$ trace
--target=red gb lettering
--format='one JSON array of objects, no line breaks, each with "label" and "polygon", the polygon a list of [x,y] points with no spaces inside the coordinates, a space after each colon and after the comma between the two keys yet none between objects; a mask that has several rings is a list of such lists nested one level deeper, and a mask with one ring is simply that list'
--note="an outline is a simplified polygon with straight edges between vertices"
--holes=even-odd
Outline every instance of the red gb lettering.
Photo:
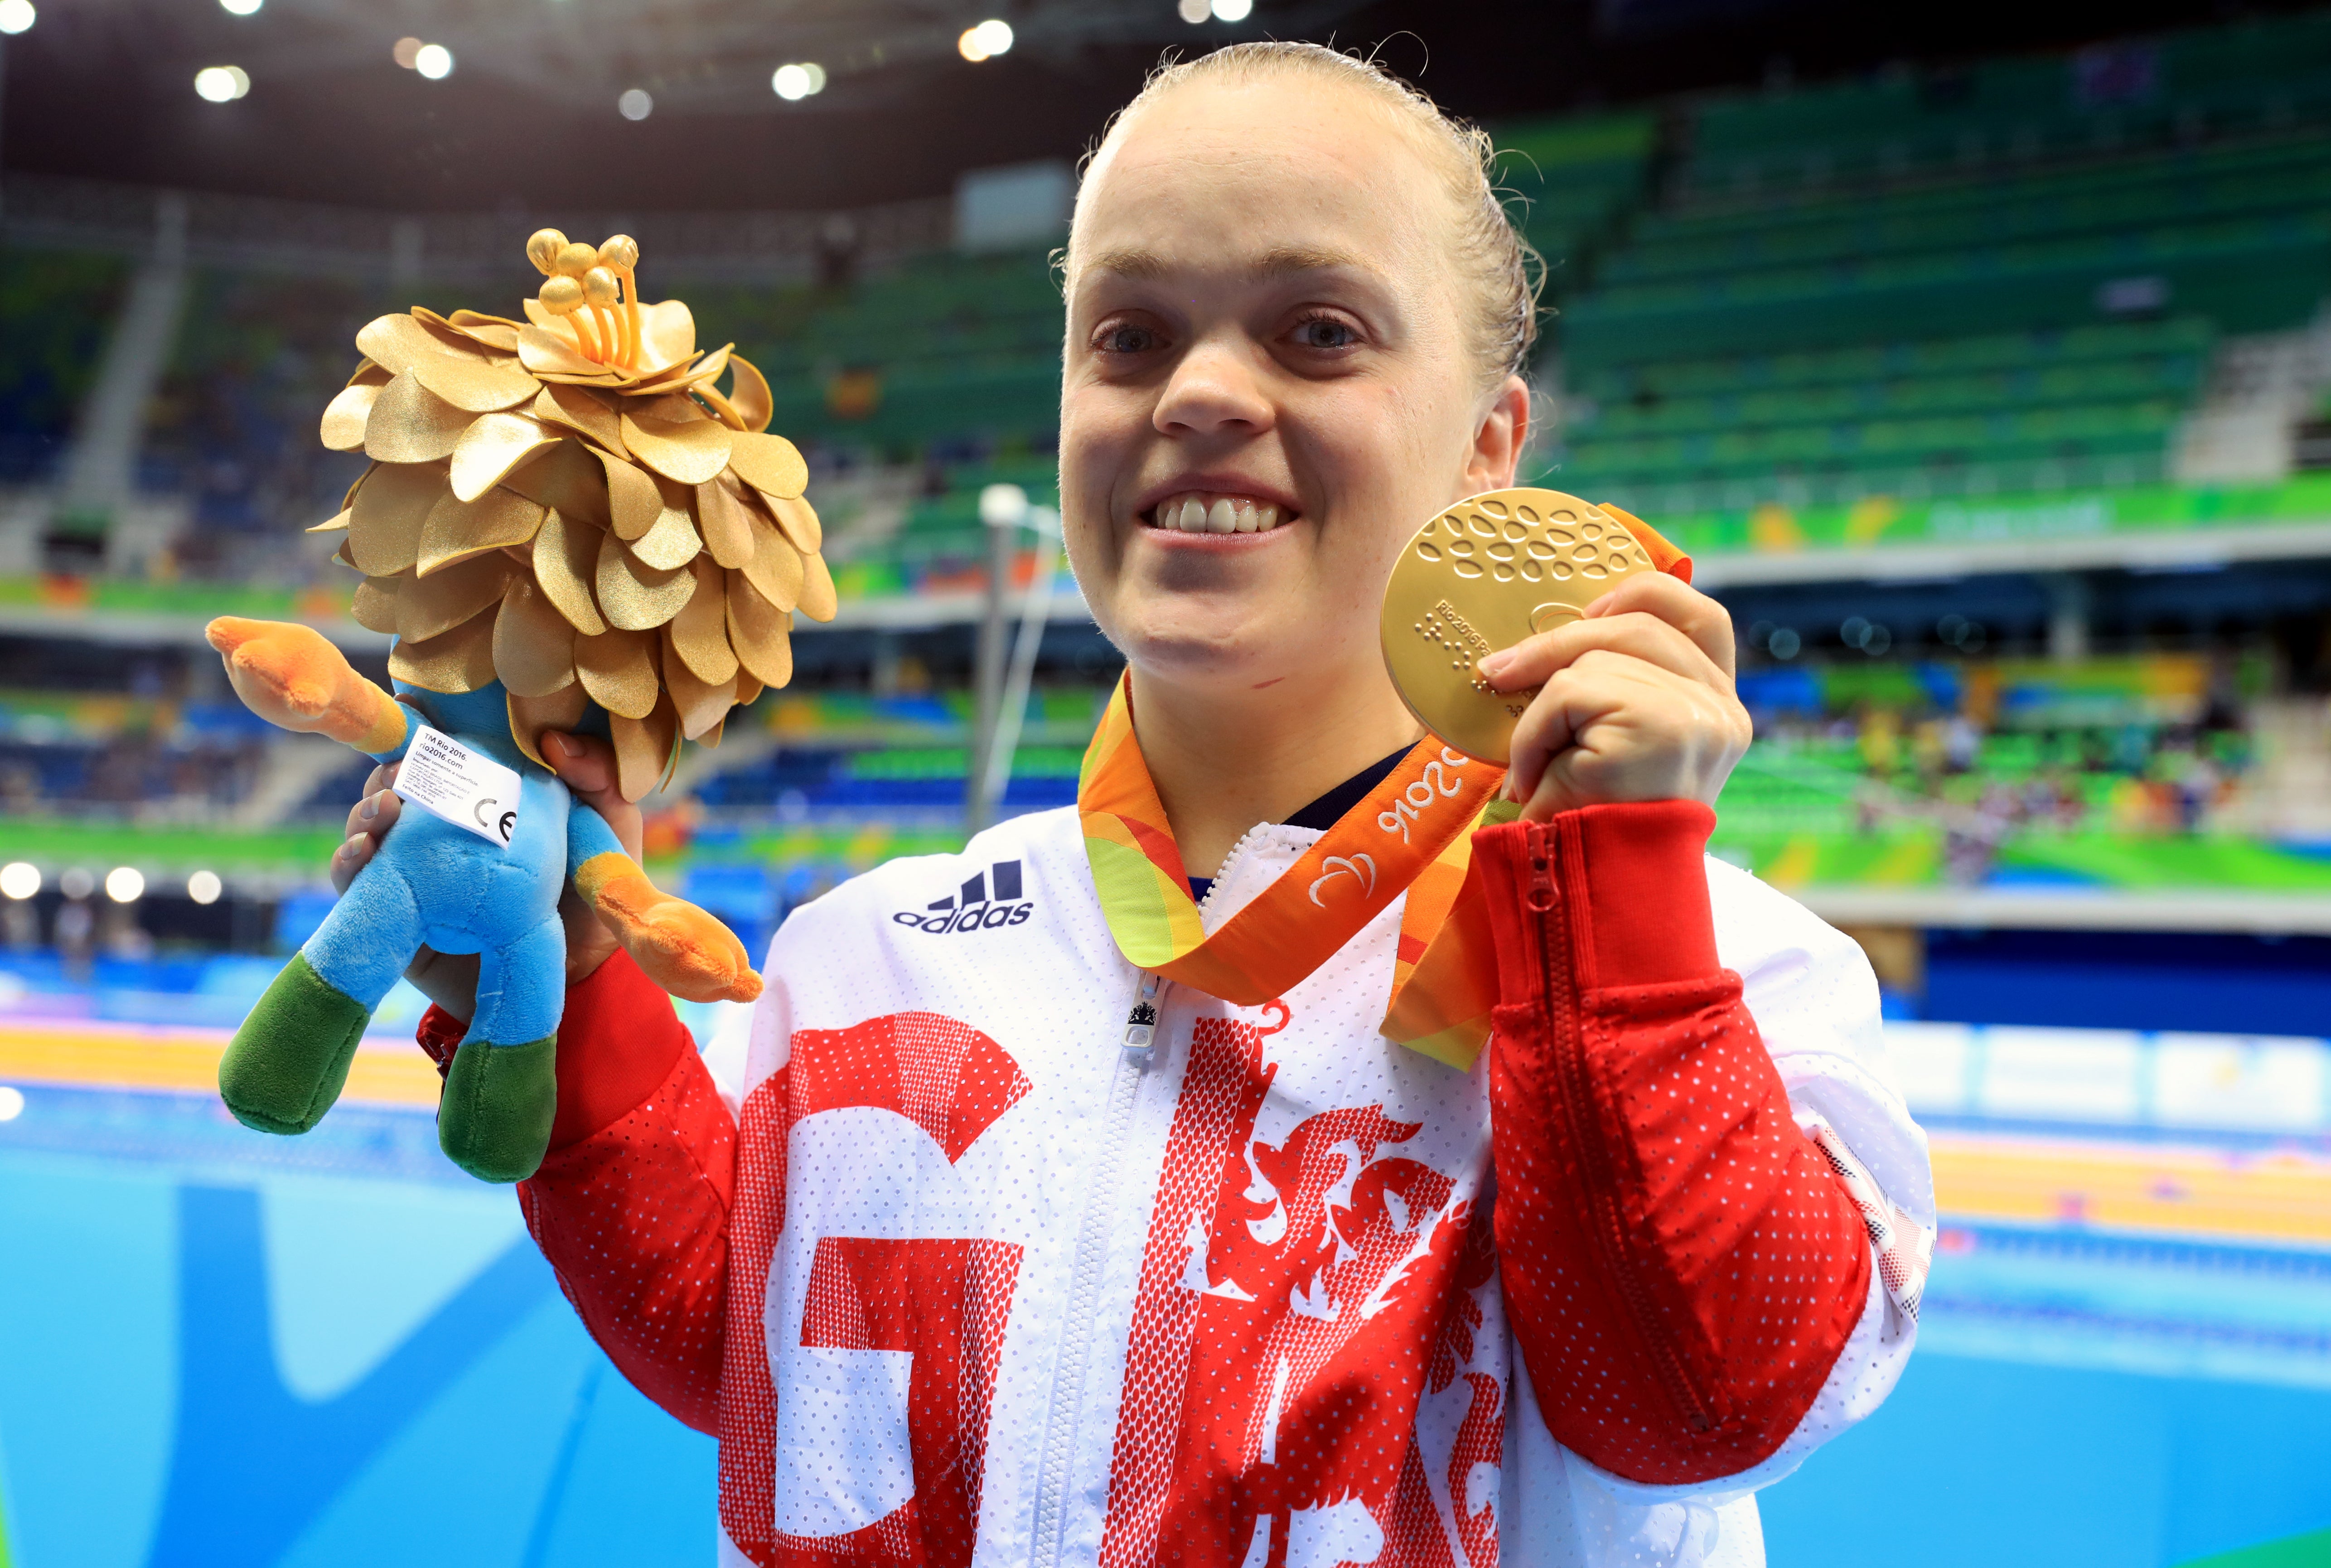
[{"label": "red gb lettering", "polygon": [[957,1568],[970,1561],[985,1470],[985,1452],[998,1354],[1023,1252],[1018,1245],[986,1240],[824,1237],[818,1240],[799,1341],[804,1348],[900,1354],[909,1359],[904,1413],[913,1493],[895,1512],[852,1535],[815,1539],[819,1561],[832,1564],[874,1565],[921,1561],[934,1568]]},{"label": "red gb lettering", "polygon": [[916,1012],[881,1016],[845,1030],[796,1031],[789,1064],[752,1090],[740,1115],[740,1146],[754,1155],[740,1170],[732,1228],[730,1324],[720,1411],[722,1524],[732,1544],[762,1568],[966,1568],[972,1557],[984,1486],[985,1452],[998,1361],[1023,1254],[1019,1244],[984,1239],[822,1235],[811,1250],[797,1333],[766,1323],[765,1288],[785,1223],[792,1129],[809,1117],[860,1107],[892,1113],[920,1131],[907,1135],[953,1165],[1031,1087],[1011,1057],[992,1039],[945,1015]]}]

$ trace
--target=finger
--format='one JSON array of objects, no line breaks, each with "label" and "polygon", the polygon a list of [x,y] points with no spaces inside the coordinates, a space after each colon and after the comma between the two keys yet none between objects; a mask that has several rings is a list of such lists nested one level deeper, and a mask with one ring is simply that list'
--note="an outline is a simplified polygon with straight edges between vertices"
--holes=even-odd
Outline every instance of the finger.
[{"label": "finger", "polygon": [[1531,821],[1584,805],[1607,802],[1695,799],[1713,805],[1750,740],[1753,728],[1741,705],[1699,682],[1687,681],[1641,663],[1597,654],[1605,663],[1581,663],[1558,678],[1577,689],[1572,693],[1574,723],[1583,698],[1605,710],[1577,730],[1571,745],[1546,758],[1521,814]]},{"label": "finger", "polygon": [[358,871],[374,857],[376,841],[367,834],[353,833],[337,848],[328,863],[328,875],[336,895],[344,894]]},{"label": "finger", "polygon": [[1714,731],[1683,736],[1646,736],[1611,744],[1574,746],[1549,760],[1521,814],[1524,820],[1544,821],[1561,812],[1599,803],[1662,800],[1698,800],[1713,806],[1738,754],[1723,735]]},{"label": "finger", "polygon": [[619,790],[616,759],[611,744],[601,737],[546,731],[540,745],[544,758],[581,803],[599,812],[634,861],[642,858],[642,818],[637,806],[624,799]]},{"label": "finger", "polygon": [[611,743],[598,736],[548,731],[542,736],[541,752],[559,777],[579,796],[586,799],[617,790],[617,761]]},{"label": "finger", "polygon": [[1530,800],[1550,759],[1574,745],[1580,732],[1610,709],[1614,699],[1603,682],[1573,670],[1564,670],[1550,679],[1518,723],[1511,740],[1508,770],[1501,793],[1508,801],[1521,802]]},{"label": "finger", "polygon": [[1581,743],[1592,727],[1630,708],[1655,710],[1674,704],[1674,693],[1698,685],[1639,660],[1598,653],[1554,674],[1516,726],[1504,794],[1510,801],[1530,801],[1537,792],[1545,772],[1554,760]]},{"label": "finger", "polygon": [[1686,679],[1700,681],[1729,695],[1732,679],[1696,641],[1669,622],[1646,613],[1628,613],[1575,622],[1533,636],[1480,661],[1481,673],[1494,689],[1512,691],[1540,685],[1555,672],[1594,652],[1626,655],[1651,663]]},{"label": "finger", "polygon": [[352,835],[364,835],[377,841],[399,819],[402,799],[390,790],[384,789],[366,795],[352,807],[347,822],[347,832]]},{"label": "finger", "polygon": [[405,972],[405,977],[433,1003],[465,1023],[474,1017],[480,959],[477,954],[444,954],[425,946],[419,948]]},{"label": "finger", "polygon": [[376,767],[369,774],[364,786],[364,793],[369,794],[392,787],[398,772],[399,764],[392,762]]},{"label": "finger", "polygon": [[1737,672],[1734,630],[1730,615],[1720,603],[1680,579],[1665,573],[1638,572],[1623,579],[1619,585],[1590,604],[1584,613],[1588,620],[1633,613],[1650,613],[1675,627],[1699,647],[1728,680]]},{"label": "finger", "polygon": [[562,892],[558,910],[566,934],[566,983],[570,987],[589,977],[619,946],[614,933],[589,905],[569,887]]},{"label": "finger", "polygon": [[1545,822],[1564,812],[1577,809],[1603,799],[1603,793],[1579,774],[1584,771],[1569,754],[1550,763],[1534,793],[1522,805],[1518,819],[1527,822]]}]

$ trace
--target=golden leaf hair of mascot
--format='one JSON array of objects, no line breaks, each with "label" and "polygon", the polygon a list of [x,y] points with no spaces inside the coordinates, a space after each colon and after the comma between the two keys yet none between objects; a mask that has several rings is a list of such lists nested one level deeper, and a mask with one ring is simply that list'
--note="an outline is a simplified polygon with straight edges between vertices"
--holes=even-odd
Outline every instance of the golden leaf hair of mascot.
[{"label": "golden leaf hair of mascot", "polygon": [[344,533],[338,558],[362,574],[352,613],[366,628],[391,635],[392,695],[362,676],[320,632],[300,625],[221,617],[207,633],[246,704],[282,728],[326,735],[401,768],[395,787],[407,806],[339,902],[244,1021],[221,1063],[222,1098],[246,1126],[287,1135],[310,1129],[338,1097],[372,1011],[421,947],[480,955],[477,1005],[446,1071],[439,1140],[454,1162],[486,1180],[519,1181],[540,1164],[556,1109],[555,1047],[566,959],[558,898],[570,885],[657,984],[691,1000],[750,1000],[762,988],[739,942],[709,914],[656,889],[595,811],[572,799],[540,750],[546,732],[599,735],[613,745],[619,793],[634,803],[671,777],[684,739],[717,746],[731,709],[790,679],[793,615],[831,620],[837,606],[801,453],[768,430],[769,384],[731,345],[702,354],[687,305],[638,297],[639,246],[623,235],[593,248],[546,228],[527,247],[545,280],[519,320],[467,310],[386,314],[358,332],[362,361],[321,419],[325,445],[371,458],[337,517],[309,531]]}]

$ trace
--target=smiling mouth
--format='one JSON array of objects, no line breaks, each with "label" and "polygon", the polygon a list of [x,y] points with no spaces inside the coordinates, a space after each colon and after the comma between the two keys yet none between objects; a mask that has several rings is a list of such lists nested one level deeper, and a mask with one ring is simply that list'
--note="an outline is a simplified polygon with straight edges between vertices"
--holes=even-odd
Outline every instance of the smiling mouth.
[{"label": "smiling mouth", "polygon": [[1205,492],[1189,492],[1166,498],[1141,519],[1145,527],[1191,534],[1242,534],[1268,532],[1292,519],[1295,514],[1271,503],[1259,501],[1251,497]]}]

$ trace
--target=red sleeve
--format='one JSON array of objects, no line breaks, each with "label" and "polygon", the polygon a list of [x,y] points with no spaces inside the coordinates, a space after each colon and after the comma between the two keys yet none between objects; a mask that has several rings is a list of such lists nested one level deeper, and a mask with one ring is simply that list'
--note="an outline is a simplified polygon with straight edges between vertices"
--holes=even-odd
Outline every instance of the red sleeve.
[{"label": "red sleeve", "polygon": [[1793,1117],[1784,1088],[1743,1001],[1739,976],[1718,966],[1702,854],[1714,813],[1695,802],[1596,806],[1477,834],[1497,937],[1501,987],[1490,1063],[1498,1250],[1514,1331],[1554,1437],[1599,1467],[1638,1482],[1688,1485],[1737,1473],[1772,1455],[1806,1413],[1859,1319],[1870,1288],[1868,1235],[1843,1187]]},{"label": "red sleeve", "polygon": [[526,1223],[590,1334],[633,1385],[686,1425],[713,1431],[721,1364],[728,1223],[735,1166],[735,1124],[666,996],[620,951],[566,994],[557,1053],[558,1103],[549,1152],[537,1174],[518,1187]]}]

